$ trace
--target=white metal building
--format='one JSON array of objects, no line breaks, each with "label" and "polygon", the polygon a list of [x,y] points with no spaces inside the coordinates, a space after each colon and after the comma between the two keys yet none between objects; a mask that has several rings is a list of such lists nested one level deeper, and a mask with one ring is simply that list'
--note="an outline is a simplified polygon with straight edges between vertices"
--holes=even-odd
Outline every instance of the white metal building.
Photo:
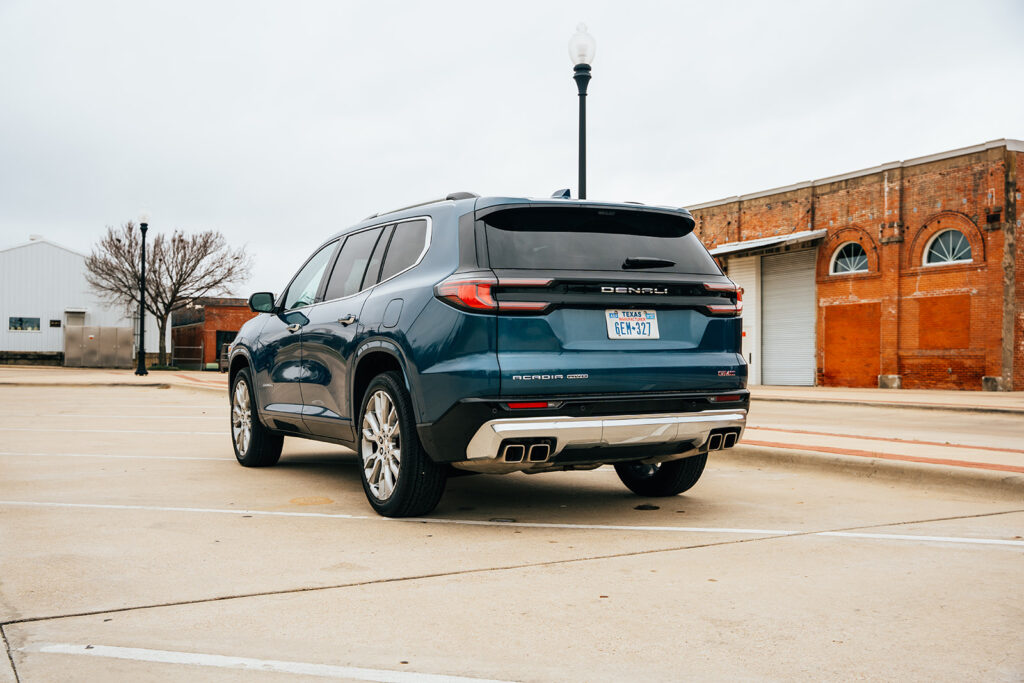
[{"label": "white metal building", "polygon": [[[120,306],[106,304],[87,283],[85,276],[85,255],[37,236],[32,236],[28,243],[0,249],[0,352],[56,353],[64,351],[64,328],[69,325],[137,328],[137,312],[127,312]],[[159,336],[155,317],[146,315],[146,353],[157,351]],[[170,347],[170,326],[168,326],[168,347]]]}]

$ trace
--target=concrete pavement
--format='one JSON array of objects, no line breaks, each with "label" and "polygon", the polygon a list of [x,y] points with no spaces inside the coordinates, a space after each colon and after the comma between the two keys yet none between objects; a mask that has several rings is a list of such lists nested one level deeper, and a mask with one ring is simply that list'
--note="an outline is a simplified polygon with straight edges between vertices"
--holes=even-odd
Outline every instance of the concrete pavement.
[{"label": "concrete pavement", "polygon": [[[255,471],[235,464],[227,434],[227,401],[215,392],[143,387],[26,387],[0,386],[0,621],[21,680],[307,680],[320,679],[429,681],[432,675],[494,680],[669,680],[704,678],[1016,680],[1024,673],[1019,633],[1024,606],[1016,589],[1024,545],[1024,506],[1019,499],[977,489],[947,490],[713,457],[702,481],[685,496],[640,500],[625,490],[609,467],[590,472],[454,478],[435,515],[401,522],[376,517],[364,500],[354,456],[343,449],[290,438],[279,466]],[[761,404],[752,410],[751,423],[788,425],[784,404]],[[989,446],[1012,433],[1003,416],[986,416]],[[927,429],[909,410],[892,430]],[[809,431],[836,421],[834,413],[801,422]],[[851,416],[846,426],[855,429],[872,416]]]}]

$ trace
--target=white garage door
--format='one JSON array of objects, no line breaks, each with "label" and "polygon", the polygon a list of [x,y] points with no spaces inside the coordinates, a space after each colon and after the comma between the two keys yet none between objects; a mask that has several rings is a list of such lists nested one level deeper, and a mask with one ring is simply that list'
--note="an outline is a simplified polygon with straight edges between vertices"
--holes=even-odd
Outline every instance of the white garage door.
[{"label": "white garage door", "polygon": [[815,277],[816,249],[812,249],[762,257],[761,287],[763,363],[761,369],[763,383],[767,385],[787,385],[812,386],[815,382],[816,308]]},{"label": "white garage door", "polygon": [[761,384],[761,361],[760,278],[760,255],[751,257],[731,257],[728,262],[728,276],[743,290],[742,337],[742,353],[748,364],[748,384],[753,385]]}]

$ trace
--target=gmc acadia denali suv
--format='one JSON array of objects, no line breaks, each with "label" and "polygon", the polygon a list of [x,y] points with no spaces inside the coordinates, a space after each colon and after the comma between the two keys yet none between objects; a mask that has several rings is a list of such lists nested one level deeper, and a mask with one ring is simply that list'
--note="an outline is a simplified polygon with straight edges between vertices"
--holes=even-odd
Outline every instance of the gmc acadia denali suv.
[{"label": "gmc acadia denali suv", "polygon": [[641,496],[671,496],[691,488],[701,476],[709,451],[732,447],[742,435],[749,402],[741,343],[740,294],[692,232],[695,223],[687,210],[556,198],[539,200],[455,193],[442,200],[373,216],[325,241],[311,256],[280,295],[254,293],[248,303],[259,315],[245,324],[229,350],[231,433],[238,462],[250,468],[276,464],[286,435],[345,445],[360,454],[363,487],[373,509],[387,517],[423,515],[436,507],[449,475],[462,472],[500,473],[590,469],[611,463],[626,486]]}]

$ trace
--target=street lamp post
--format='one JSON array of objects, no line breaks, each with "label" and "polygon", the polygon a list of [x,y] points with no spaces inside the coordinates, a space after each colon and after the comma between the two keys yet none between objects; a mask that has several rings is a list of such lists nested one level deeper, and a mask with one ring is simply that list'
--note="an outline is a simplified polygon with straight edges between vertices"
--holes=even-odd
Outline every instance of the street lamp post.
[{"label": "street lamp post", "polygon": [[579,171],[579,185],[578,194],[580,199],[586,199],[586,98],[588,84],[591,78],[591,65],[596,52],[596,41],[587,31],[586,25],[582,23],[577,26],[577,31],[569,41],[569,54],[574,66],[574,79],[578,87],[579,103],[579,151],[578,155]]},{"label": "street lamp post", "polygon": [[146,234],[148,227],[149,217],[148,213],[144,212],[139,215],[139,221],[142,238],[141,261],[140,294],[139,325],[139,337],[137,365],[135,374],[142,376],[148,374],[145,361],[145,298],[146,276]]}]

